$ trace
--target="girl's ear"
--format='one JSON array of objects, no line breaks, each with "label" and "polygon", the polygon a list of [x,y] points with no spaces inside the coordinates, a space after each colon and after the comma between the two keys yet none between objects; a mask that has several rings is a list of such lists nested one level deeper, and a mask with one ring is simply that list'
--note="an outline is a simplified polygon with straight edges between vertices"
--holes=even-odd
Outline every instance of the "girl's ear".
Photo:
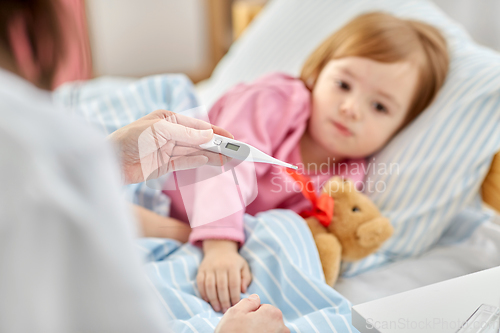
[{"label": "girl's ear", "polygon": [[306,83],[306,87],[310,90],[312,91],[314,87],[315,82],[315,78],[310,77],[310,79],[309,77]]},{"label": "girl's ear", "polygon": [[306,87],[312,92],[316,83],[317,79],[319,75],[319,73],[315,73],[311,75],[307,78],[306,85]]}]

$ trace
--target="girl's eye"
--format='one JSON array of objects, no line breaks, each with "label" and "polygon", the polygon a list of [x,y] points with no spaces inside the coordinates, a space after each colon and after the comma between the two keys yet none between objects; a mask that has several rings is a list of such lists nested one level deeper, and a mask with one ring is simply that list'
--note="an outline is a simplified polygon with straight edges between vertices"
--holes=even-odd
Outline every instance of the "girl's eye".
[{"label": "girl's eye", "polygon": [[372,104],[374,108],[377,112],[386,113],[388,112],[387,108],[383,105],[377,102],[375,102]]},{"label": "girl's eye", "polygon": [[337,85],[340,89],[348,91],[350,88],[350,86],[346,83],[344,81],[338,80],[336,82]]}]

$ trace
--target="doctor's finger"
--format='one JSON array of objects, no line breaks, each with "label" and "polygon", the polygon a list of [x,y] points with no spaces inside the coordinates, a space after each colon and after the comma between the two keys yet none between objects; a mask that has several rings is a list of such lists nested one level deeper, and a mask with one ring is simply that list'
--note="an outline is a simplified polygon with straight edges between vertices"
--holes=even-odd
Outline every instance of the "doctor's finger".
[{"label": "doctor's finger", "polygon": [[167,172],[177,171],[191,169],[200,167],[208,163],[208,157],[201,155],[196,156],[181,156],[173,157],[170,159],[168,167],[166,169],[163,165],[161,170],[165,170],[164,172],[162,171],[160,176]]},{"label": "doctor's finger", "polygon": [[179,146],[175,146],[172,151],[171,154],[172,157],[179,156],[197,156],[202,155],[208,158],[207,165],[220,166],[226,164],[230,159],[224,155],[199,148],[191,147]]},{"label": "doctor's finger", "polygon": [[184,115],[179,113],[174,112],[162,109],[158,109],[141,118],[148,121],[157,122],[158,120],[190,127],[196,129],[211,129],[211,124],[202,120]]},{"label": "doctor's finger", "polygon": [[228,131],[224,129],[214,125],[212,125],[212,130],[213,128],[214,133],[219,135],[233,139],[234,139],[234,136]]},{"label": "doctor's finger", "polygon": [[208,122],[204,121],[200,119],[195,118],[178,113],[170,113],[168,110],[166,114],[165,112],[165,119],[170,122],[178,124],[189,127],[195,129],[201,130],[208,129],[209,129],[213,126]]},{"label": "doctor's finger", "polygon": [[200,130],[178,124],[168,122],[163,120],[154,123],[153,127],[156,134],[157,140],[160,144],[160,147],[164,145],[162,144],[171,140],[178,141],[192,145],[198,145],[206,143],[212,139],[213,135],[213,130],[212,128]]},{"label": "doctor's finger", "polygon": [[224,129],[199,119],[187,116],[181,114],[166,110],[160,110],[155,111],[144,117],[141,119],[146,119],[151,122],[151,126],[152,125],[159,120],[163,120],[167,122],[177,124],[199,130],[203,130],[212,128],[215,134],[221,135],[227,137],[234,139],[234,136],[228,131]]},{"label": "doctor's finger", "polygon": [[227,137],[234,139],[234,136],[228,131],[215,125],[211,125],[211,124],[202,120],[183,115],[176,113],[168,118],[175,117],[175,123],[188,127],[200,130],[208,129],[212,128],[215,134],[221,135]]},{"label": "doctor's finger", "polygon": [[221,135],[227,137],[234,139],[234,136],[228,131],[215,125],[213,125],[200,119],[195,118],[183,115],[178,113],[174,113],[170,111],[160,110],[156,110],[159,112],[164,112],[165,118],[169,122],[182,125],[191,128],[199,130],[203,130],[212,128],[215,134]]}]

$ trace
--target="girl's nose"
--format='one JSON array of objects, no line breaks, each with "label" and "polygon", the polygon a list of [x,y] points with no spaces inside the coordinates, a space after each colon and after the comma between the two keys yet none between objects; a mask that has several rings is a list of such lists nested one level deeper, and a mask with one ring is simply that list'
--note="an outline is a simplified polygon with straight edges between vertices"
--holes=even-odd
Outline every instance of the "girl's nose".
[{"label": "girl's nose", "polygon": [[346,101],[341,105],[340,112],[341,114],[349,119],[356,121],[360,120],[361,116],[359,108],[355,102],[353,101]]}]

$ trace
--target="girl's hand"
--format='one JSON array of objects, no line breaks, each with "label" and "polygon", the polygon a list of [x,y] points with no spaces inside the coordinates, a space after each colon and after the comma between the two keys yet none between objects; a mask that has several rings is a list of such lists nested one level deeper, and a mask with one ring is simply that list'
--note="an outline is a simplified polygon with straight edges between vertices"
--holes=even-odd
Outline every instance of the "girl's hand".
[{"label": "girl's hand", "polygon": [[240,301],[240,292],[245,293],[252,279],[249,266],[245,259],[238,254],[238,245],[235,241],[221,240],[203,240],[204,258],[201,263],[198,271],[197,280],[198,288],[202,297],[205,301],[210,303],[215,311],[224,313],[233,305]]}]

